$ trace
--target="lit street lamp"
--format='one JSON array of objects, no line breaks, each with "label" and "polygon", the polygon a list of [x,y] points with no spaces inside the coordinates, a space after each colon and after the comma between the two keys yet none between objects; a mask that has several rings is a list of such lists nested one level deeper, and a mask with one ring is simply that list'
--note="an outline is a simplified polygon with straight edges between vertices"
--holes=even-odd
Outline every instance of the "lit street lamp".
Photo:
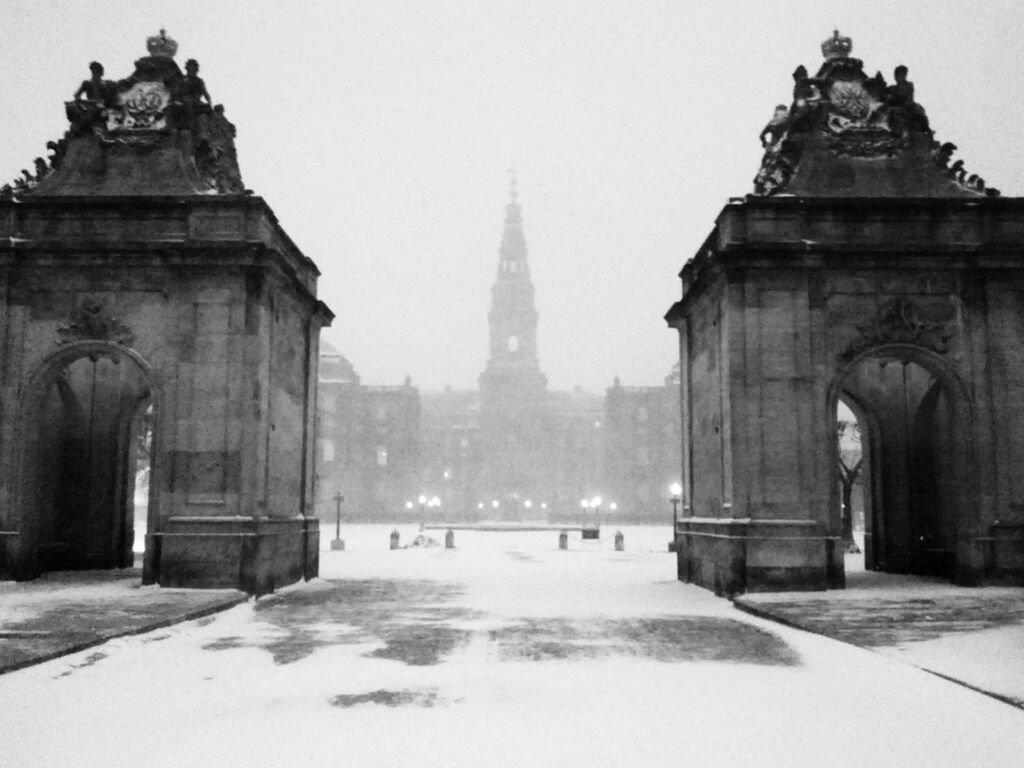
[{"label": "lit street lamp", "polygon": [[[584,518],[582,526],[582,535],[584,539],[598,539],[600,528],[600,511],[602,500],[600,496],[596,496],[590,500],[585,499],[581,500],[580,504],[584,511]],[[595,525],[588,527],[586,518],[587,518],[587,509],[593,509],[595,513]]]}]

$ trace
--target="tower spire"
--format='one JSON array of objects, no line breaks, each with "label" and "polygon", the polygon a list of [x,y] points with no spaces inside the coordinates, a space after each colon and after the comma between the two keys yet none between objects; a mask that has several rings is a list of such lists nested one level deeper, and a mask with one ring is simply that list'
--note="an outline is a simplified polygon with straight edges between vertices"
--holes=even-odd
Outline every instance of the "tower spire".
[{"label": "tower spire", "polygon": [[535,307],[534,292],[527,260],[527,246],[523,228],[522,212],[518,197],[518,185],[514,169],[509,169],[510,178],[509,195],[500,247],[496,280],[492,287],[492,302],[489,314],[490,334],[490,356],[482,384],[493,371],[517,371],[516,376],[523,378],[519,384],[524,386],[527,380],[543,389],[544,378],[539,369],[536,341],[538,315]]},{"label": "tower spire", "polygon": [[499,273],[506,272],[520,273],[524,275],[528,275],[527,258],[527,247],[523,230],[522,208],[519,202],[518,183],[515,167],[509,169],[510,178],[509,183],[509,202],[505,205],[506,214],[501,244],[499,248]]}]

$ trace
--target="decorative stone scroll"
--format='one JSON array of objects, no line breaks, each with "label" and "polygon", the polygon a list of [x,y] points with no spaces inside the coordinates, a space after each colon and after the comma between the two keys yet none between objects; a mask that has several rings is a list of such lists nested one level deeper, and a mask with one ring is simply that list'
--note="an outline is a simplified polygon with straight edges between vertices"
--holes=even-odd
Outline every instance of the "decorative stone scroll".
[{"label": "decorative stone scroll", "polygon": [[873,323],[856,326],[860,334],[839,357],[845,362],[872,348],[888,344],[910,344],[924,348],[940,354],[945,354],[949,348],[949,341],[955,333],[955,327],[951,321],[930,322],[921,319],[913,303],[906,298],[898,298],[881,308]]},{"label": "decorative stone scroll", "polygon": [[135,336],[132,330],[125,325],[116,317],[107,312],[102,301],[89,301],[78,306],[72,315],[70,322],[58,328],[59,344],[65,344],[78,341],[92,340],[112,342],[129,348],[134,344]]}]

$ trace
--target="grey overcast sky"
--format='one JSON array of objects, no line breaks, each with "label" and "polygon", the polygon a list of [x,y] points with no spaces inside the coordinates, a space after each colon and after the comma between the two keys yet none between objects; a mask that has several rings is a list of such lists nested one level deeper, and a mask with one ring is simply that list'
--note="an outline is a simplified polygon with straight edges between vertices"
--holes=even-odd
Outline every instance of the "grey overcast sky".
[{"label": "grey overcast sky", "polygon": [[367,2],[282,0],[82,1],[0,0],[0,179],[10,181],[66,129],[63,104],[87,75],[90,60],[101,61],[109,79],[124,78],[145,50],[145,38],[163,27],[179,44],[178,63],[196,57],[210,93],[237,127],[239,160],[245,184],[267,200],[291,237],[321,268],[320,295],[338,316],[324,336],[352,361],[365,384],[397,384],[408,374],[421,389],[474,388],[487,356],[487,314],[512,165],[517,171],[540,320],[539,354],[551,388],[603,391],[617,374],[625,384],[659,384],[677,359],[676,340],[661,318],[679,292],[677,272],[703,240],[728,197],[748,194],[762,154],[757,136],[776,104],[790,102],[793,68],[802,63],[813,72],[821,61],[820,44],[838,26],[870,73],[906,64],[938,139],[956,143],[968,169],[1008,195],[1021,195],[1024,169],[1024,89],[1021,85],[1024,4],[1013,0],[962,2],[691,1],[513,0]]}]

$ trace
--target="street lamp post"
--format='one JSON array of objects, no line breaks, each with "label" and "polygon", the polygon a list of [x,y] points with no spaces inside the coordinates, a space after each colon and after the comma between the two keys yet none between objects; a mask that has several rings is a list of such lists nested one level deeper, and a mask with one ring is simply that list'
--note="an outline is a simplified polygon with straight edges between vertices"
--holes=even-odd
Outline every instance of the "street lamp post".
[{"label": "street lamp post", "polygon": [[344,542],[340,536],[340,526],[341,504],[345,497],[339,492],[334,496],[334,500],[336,503],[336,534],[335,538],[331,543],[332,550],[344,550]]},{"label": "street lamp post", "polygon": [[[600,497],[596,496],[591,500],[583,499],[580,503],[583,510],[583,522],[581,526],[581,534],[583,539],[599,539],[600,535],[600,509],[602,501]],[[593,509],[595,513],[595,524],[589,527],[587,523],[587,509]]]},{"label": "street lamp post", "polygon": [[671,543],[672,551],[675,551],[677,539],[678,519],[678,510],[681,499],[682,488],[679,483],[673,483],[670,487],[670,495],[673,511],[672,541]]}]

